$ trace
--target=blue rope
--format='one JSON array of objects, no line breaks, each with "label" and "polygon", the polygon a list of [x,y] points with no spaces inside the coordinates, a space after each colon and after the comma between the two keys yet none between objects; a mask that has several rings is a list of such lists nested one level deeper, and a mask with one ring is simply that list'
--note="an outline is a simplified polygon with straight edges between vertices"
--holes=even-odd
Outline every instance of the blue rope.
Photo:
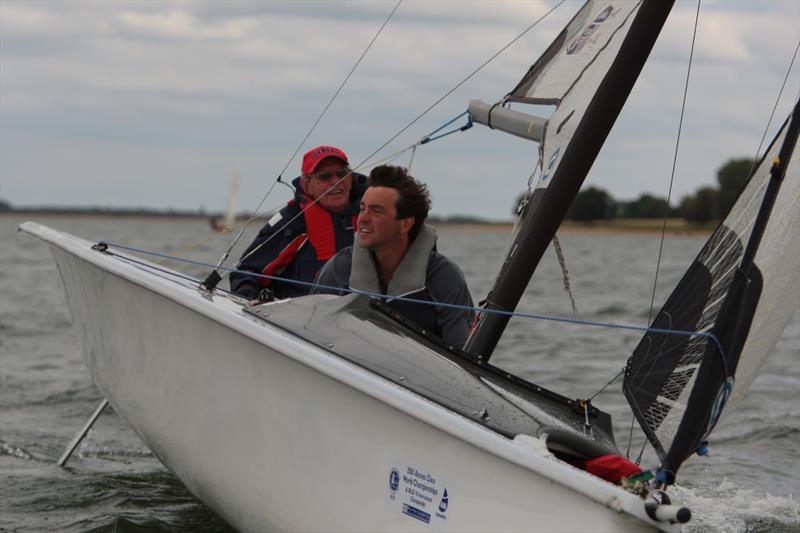
[{"label": "blue rope", "polygon": [[[259,278],[307,287],[347,293],[353,293],[381,300],[407,302],[473,312],[474,313],[488,313],[511,317],[516,317],[578,325],[599,327],[691,337],[700,337],[709,339],[713,343],[724,360],[724,351],[719,340],[713,333],[709,333],[638,326],[549,316],[530,313],[467,306],[403,297],[396,297],[356,289],[336,287],[312,282],[307,282],[224,267],[219,269],[232,273],[240,273]],[[124,250],[168,259],[197,266],[216,268],[212,264],[176,257],[161,253],[144,250],[102,240],[101,244]],[[172,275],[180,275],[165,269],[161,269],[148,263],[140,262],[143,266]],[[199,283],[200,280],[185,277]],[[127,260],[136,261],[126,257]]]},{"label": "blue rope", "polygon": [[[465,111],[422,138],[419,142],[420,145],[433,141],[454,133],[464,131],[472,127],[473,123],[472,119],[468,111]],[[467,122],[465,125],[439,135],[435,135],[435,134],[464,116],[467,115]]]},{"label": "blue rope", "polygon": [[[108,255],[119,258],[126,262],[142,266],[148,269],[191,282],[196,285],[201,280],[188,275],[163,268],[148,262],[143,261],[127,256],[120,255],[110,251],[104,252]],[[177,261],[181,261],[181,259],[160,254],[153,252],[148,252],[152,255],[160,255]],[[215,290],[221,291],[230,295],[236,295],[232,292],[216,286]],[[203,264],[199,264],[206,267],[211,265]],[[122,249],[127,247],[121,246],[117,246]],[[185,262],[192,262],[189,260],[182,260]],[[103,240],[103,244],[110,244],[104,241]],[[149,253],[144,251],[141,253]]]}]

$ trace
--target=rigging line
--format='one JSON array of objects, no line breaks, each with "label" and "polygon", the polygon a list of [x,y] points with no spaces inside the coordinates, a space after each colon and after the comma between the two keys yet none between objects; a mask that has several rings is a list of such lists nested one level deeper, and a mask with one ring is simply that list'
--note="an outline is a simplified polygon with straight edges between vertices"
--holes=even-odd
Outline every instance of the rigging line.
[{"label": "rigging line", "polygon": [[682,103],[677,136],[676,141],[667,199],[665,209],[664,219],[662,227],[659,249],[648,318],[648,323],[651,322],[658,279],[668,216],[669,214],[669,204],[673,187],[679,149],[683,121],[689,84],[694,49],[698,24],[701,0],[698,0],[691,45]]},{"label": "rigging line", "polygon": [[632,443],[632,438],[634,426],[634,420],[635,420],[633,415],[632,413],[630,427],[629,429],[628,442],[625,455],[626,459],[630,459],[630,454]]},{"label": "rigging line", "polygon": [[407,151],[415,149],[420,143],[417,142],[382,159],[376,162],[372,167],[380,165],[384,163],[390,162],[396,159]]},{"label": "rigging line", "polygon": [[312,126],[297,146],[293,153],[284,166],[277,178],[257,206],[252,215],[245,223],[243,227],[221,259],[217,268],[222,265],[229,255],[234,246],[237,244],[244,232],[244,230],[256,217],[265,200],[271,193],[277,183],[283,183],[281,178],[282,176],[320,122],[351,77],[366,55],[378,38],[401,4],[403,0],[398,0],[394,8],[375,34],[372,39],[332,96]]},{"label": "rigging line", "polygon": [[555,6],[525,29],[513,39],[475,69],[465,78],[459,82],[402,128],[361,162],[357,165],[356,169],[360,168],[368,161],[378,153],[444,100],[485,67],[497,57],[562,5],[567,0],[560,0]]},{"label": "rigging line", "polygon": [[[689,57],[684,89],[678,130],[669,185],[661,234],[655,274],[647,323],[651,324],[660,267],[662,257],[667,221],[669,214],[671,195],[673,187],[681,134],[689,83],[694,49],[699,18],[701,0],[698,0]],[[634,417],[632,413],[631,418],[628,447],[630,450],[634,421]],[[642,456],[647,440],[645,440],[639,453],[636,463],[638,464]]]},{"label": "rigging line", "polygon": [[[242,256],[238,263],[240,264],[271,241],[274,238],[279,235],[293,222],[305,213],[310,208],[320,202],[322,198],[326,196],[329,192],[333,190],[341,183],[349,177],[353,176],[354,171],[352,169],[351,172],[343,177],[338,179],[334,184],[330,186],[318,197],[309,203],[304,207],[295,215],[269,236],[246,254]],[[415,143],[378,162],[374,166],[390,160],[394,159],[408,150],[415,149],[420,143]],[[230,273],[226,271],[226,275]]]},{"label": "rigging line", "polygon": [[266,193],[262,198],[251,215],[243,224],[238,233],[226,250],[220,258],[217,264],[214,268],[214,272],[222,266],[229,256],[231,252],[243,235],[246,229],[249,225],[258,215],[260,208],[280,181],[279,179],[274,181]]},{"label": "rigging line", "polygon": [[796,47],[777,97],[774,104],[772,111],[759,144],[752,161],[751,167],[748,173],[748,176],[752,174],[759,159],[759,155],[764,142],[766,138],[773,118],[785,87],[799,50],[800,50],[800,42],[799,40]]},{"label": "rigging line", "polygon": [[[239,270],[228,267],[219,267],[226,271],[246,274],[262,279],[292,284],[303,287],[318,288],[344,293],[353,293],[384,300],[413,303],[466,311],[491,313],[505,316],[527,318],[569,324],[656,333],[681,336],[706,338],[713,342],[720,354],[724,357],[724,352],[719,340],[714,334],[700,331],[674,330],[586,320],[580,320],[529,313],[460,305],[399,296],[395,296],[354,289],[329,286],[313,282],[309,282]],[[100,244],[122,250],[171,259],[178,262],[207,267],[212,265],[204,262],[171,256],[167,254],[140,249],[108,241],[101,241]],[[104,253],[114,254],[108,251]],[[142,263],[145,267],[148,263]]]},{"label": "rigging line", "polygon": [[[338,180],[315,199],[302,208],[299,212],[285,223],[284,223],[282,227],[275,231],[269,236],[246,254],[242,256],[237,264],[237,266],[250,257],[273,239],[280,234],[293,222],[305,213],[305,211],[309,209],[320,201],[333,190],[342,182],[349,177],[353,176],[353,170]],[[227,269],[226,275],[230,273],[231,269]],[[221,266],[220,262],[217,268]]]},{"label": "rigging line", "polygon": [[568,270],[563,252],[558,235],[554,235],[552,241],[557,257],[558,262],[562,272],[563,288],[569,298],[574,318],[579,319],[580,317],[577,306],[576,300],[572,291]]},{"label": "rigging line", "polygon": [[[507,49],[563,4],[567,0],[562,0],[542,16],[531,24],[513,39],[475,69],[467,76],[434,102],[364,159],[353,168],[354,171],[358,171],[367,166],[367,162],[378,153],[444,100]],[[240,259],[239,264],[249,257],[268,242],[281,231],[278,231],[261,243],[247,254]],[[281,230],[286,227],[293,221],[301,215],[304,211],[304,209],[284,225]],[[340,179],[332,186],[328,188],[328,191],[332,189],[342,181],[348,177],[349,175]],[[309,208],[318,202],[327,192],[326,192],[305,208]],[[403,152],[414,147],[420,143],[415,143],[398,153],[403,153]],[[241,233],[234,242],[238,242]],[[288,168],[288,162],[284,169]]]},{"label": "rigging line", "polygon": [[411,173],[411,169],[413,164],[416,153],[417,146],[416,144],[412,146],[412,149],[410,159],[407,166],[407,171],[409,175]]},{"label": "rigging line", "polygon": [[344,79],[314,123],[297,147],[281,171],[278,177],[282,176],[324,116],[340,93],[354,72],[366,55],[380,35],[401,4],[403,0],[398,1],[391,12],[381,26],[370,42]]},{"label": "rigging line", "polygon": [[[283,226],[273,233],[257,246],[240,259],[239,264],[267,244],[293,222],[324,197],[339,184],[349,177],[353,175],[352,169],[351,173],[339,179],[317,198],[302,208],[300,212],[287,221]],[[430,134],[424,137],[419,141],[371,165],[370,169],[385,162],[392,161],[407,151],[412,150],[411,160],[408,165],[409,173],[417,147],[455,132],[463,131],[472,127],[472,122],[469,118],[467,125],[447,133],[431,138]],[[436,133],[459,118],[469,113],[465,112],[448,122],[433,132]],[[355,170],[361,169],[365,162],[362,162]]]},{"label": "rigging line", "polygon": [[589,402],[591,401],[604,390],[617,380],[624,373],[625,369],[624,366],[616,375],[587,400]]}]

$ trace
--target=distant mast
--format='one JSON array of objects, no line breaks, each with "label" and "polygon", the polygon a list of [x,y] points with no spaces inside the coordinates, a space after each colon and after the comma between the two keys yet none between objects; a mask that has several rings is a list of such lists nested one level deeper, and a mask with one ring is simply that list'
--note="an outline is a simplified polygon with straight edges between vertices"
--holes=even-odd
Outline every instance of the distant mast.
[{"label": "distant mast", "polygon": [[234,225],[236,217],[236,197],[238,192],[239,182],[239,171],[238,167],[235,167],[230,178],[228,200],[227,199],[226,216],[224,222],[224,227],[229,228],[225,231],[229,231]]},{"label": "distant mast", "polygon": [[[537,265],[557,231],[625,102],[673,5],[673,0],[641,2],[592,0],[586,3],[502,103],[510,102],[555,105],[557,109],[548,120],[528,116],[529,128],[521,128],[525,115],[496,105],[486,110],[486,104],[472,102],[469,109],[474,120],[514,134],[540,141],[541,178],[520,216],[519,227],[493,287],[486,298],[485,308],[513,312]],[[465,345],[465,350],[488,359],[495,348],[510,317],[482,312]]]},{"label": "distant mast", "polygon": [[229,232],[234,226],[236,218],[236,200],[239,184],[239,169],[235,166],[229,179],[229,188],[225,215],[221,222],[219,214],[211,217],[210,222],[212,229],[217,232]]}]

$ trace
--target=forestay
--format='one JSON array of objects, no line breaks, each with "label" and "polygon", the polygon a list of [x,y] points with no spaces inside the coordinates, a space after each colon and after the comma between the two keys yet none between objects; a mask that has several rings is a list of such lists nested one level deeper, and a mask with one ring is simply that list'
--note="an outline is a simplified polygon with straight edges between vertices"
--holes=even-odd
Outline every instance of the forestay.
[{"label": "forestay", "polygon": [[[800,220],[800,160],[797,144],[797,124],[792,128],[787,120],[728,215],[709,239],[651,325],[655,328],[712,333],[720,340],[723,354],[711,337],[696,335],[689,337],[650,332],[645,335],[628,362],[623,388],[636,416],[659,456],[666,481],[671,483],[680,464],[696,450],[703,452],[704,444],[732,387],[734,401],[747,390],[800,302],[800,283],[798,279]],[[747,270],[741,268],[746,248],[755,234],[752,245],[757,246],[759,211],[769,211],[769,203],[777,186],[777,194],[760,243]],[[771,177],[771,167],[779,152],[783,155],[785,172],[782,182]]]}]

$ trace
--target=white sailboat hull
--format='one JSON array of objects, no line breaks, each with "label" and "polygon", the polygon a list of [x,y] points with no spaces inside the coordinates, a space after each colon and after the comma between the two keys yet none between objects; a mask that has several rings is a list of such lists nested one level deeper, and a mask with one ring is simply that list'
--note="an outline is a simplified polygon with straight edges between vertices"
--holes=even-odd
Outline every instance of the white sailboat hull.
[{"label": "white sailboat hull", "polygon": [[192,493],[241,531],[631,531],[678,528],[647,519],[641,499],[552,457],[539,439],[525,436],[510,440],[343,359],[244,313],[240,303],[225,296],[207,297],[187,283],[91,249],[89,242],[28,222],[20,228],[50,242],[66,289],[69,304],[92,378],[116,410]]}]

